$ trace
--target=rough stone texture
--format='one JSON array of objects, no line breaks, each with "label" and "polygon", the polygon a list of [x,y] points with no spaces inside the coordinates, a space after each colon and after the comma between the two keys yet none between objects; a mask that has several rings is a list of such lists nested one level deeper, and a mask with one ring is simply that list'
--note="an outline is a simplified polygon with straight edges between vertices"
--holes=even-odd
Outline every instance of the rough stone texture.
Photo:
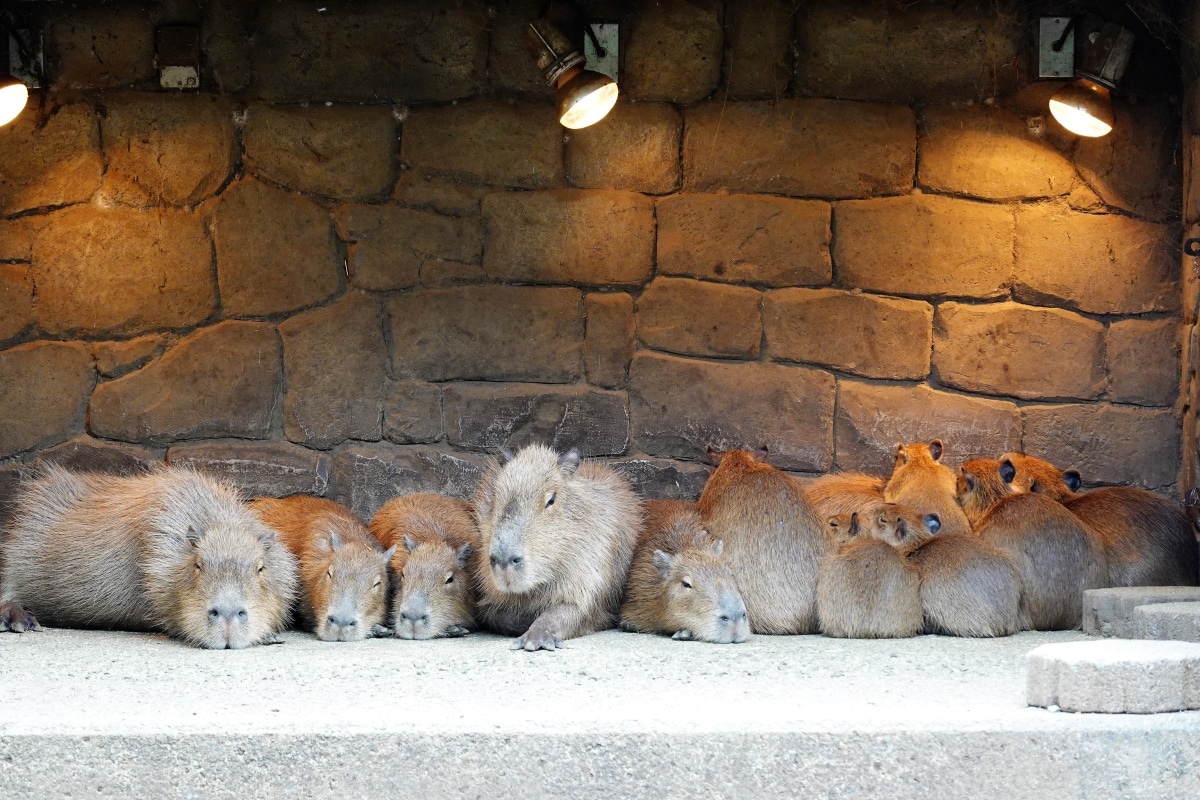
[{"label": "rough stone texture", "polygon": [[[554,10],[553,6],[547,7],[542,0],[509,0],[495,6],[491,25],[490,48],[488,59],[488,75],[493,88],[528,95],[539,95],[546,98],[554,98],[554,89],[546,83],[530,56],[525,43],[525,35],[531,21]],[[558,25],[559,17],[550,17]]]},{"label": "rough stone texture", "polygon": [[401,157],[410,167],[448,177],[503,186],[542,188],[561,185],[564,174],[562,151],[563,130],[552,104],[507,103],[485,100],[413,110],[405,121],[401,145]]},{"label": "rough stone texture", "polygon": [[1188,134],[1184,136],[1182,149],[1183,161],[1183,204],[1182,211],[1183,219],[1186,224],[1191,224],[1200,220],[1200,182],[1195,179],[1200,173],[1200,136]]},{"label": "rough stone texture", "polygon": [[227,181],[233,170],[238,150],[231,105],[225,98],[206,94],[139,94],[123,95],[104,102],[107,111],[101,123],[107,169],[104,178],[104,189],[107,200],[134,206],[172,205],[192,206],[213,195]]},{"label": "rough stone texture", "polygon": [[1115,713],[1157,713],[1200,708],[1200,645],[1181,642],[1155,642],[1120,640],[1104,640],[1044,645],[1031,651],[1027,657],[1027,703],[1032,706],[1055,706],[1065,711]]},{"label": "rough stone texture", "polygon": [[633,100],[691,103],[708,96],[716,87],[720,76],[723,44],[723,30],[720,4],[714,0],[659,0],[654,3],[641,4],[622,44],[623,65],[620,83],[621,93]]},{"label": "rough stone texture", "polygon": [[154,28],[144,14],[130,13],[129,9],[74,9],[54,16],[45,33],[47,61],[56,64],[54,87],[109,88],[143,83],[155,79]]},{"label": "rough stone texture", "polygon": [[1033,303],[1062,305],[1097,314],[1129,314],[1178,310],[1180,286],[1175,259],[1178,245],[1171,226],[1151,224],[1124,216],[1074,213],[1053,204],[1019,206],[1016,215],[1015,295],[1018,299]]},{"label": "rough stone texture", "polygon": [[624,293],[589,293],[586,297],[586,329],[583,352],[586,375],[589,383],[606,388],[621,388],[627,384],[629,366],[635,350],[635,326],[633,297]]},{"label": "rough stone texture", "polygon": [[[598,285],[640,285],[650,278],[653,260],[655,227],[653,202],[641,194],[613,191],[554,190],[535,192],[502,192],[485,195],[481,205],[487,231],[483,266],[492,279],[528,282]],[[531,229],[539,232],[531,237]]]},{"label": "rough stone texture", "polygon": [[398,381],[389,388],[384,400],[383,436],[396,444],[417,444],[437,442],[442,436],[442,387],[436,384],[413,381]]},{"label": "rough stone texture", "polygon": [[24,217],[8,220],[0,220],[0,262],[29,262],[32,255],[32,246],[37,234],[47,222],[48,217],[42,216]]},{"label": "rough stone texture", "polygon": [[908,387],[839,380],[837,408],[834,424],[837,468],[842,471],[861,471],[882,475],[889,474],[894,464],[895,444],[942,439],[945,446],[943,459],[954,467],[975,456],[992,456],[1021,449],[1021,421],[1017,407],[1013,403],[969,397],[934,390],[924,385]]},{"label": "rough stone texture", "polygon": [[258,316],[290,311],[319,302],[333,294],[339,286],[342,267],[339,262],[332,224],[326,211],[312,201],[253,181],[247,181],[230,188],[222,196],[215,217],[217,262],[222,303],[226,313],[235,316]]},{"label": "rough stone texture", "polygon": [[1071,161],[1044,139],[1032,135],[1024,119],[1010,111],[984,106],[927,108],[921,113],[922,133],[919,139],[920,159],[917,180],[922,187],[938,192],[1001,200],[1057,196],[1069,193],[1078,179]]},{"label": "rough stone texture", "polygon": [[757,358],[762,337],[761,293],[753,289],[678,278],[656,278],[645,290],[637,301],[637,334],[642,343],[656,349],[688,355],[727,357],[750,359]]},{"label": "rough stone texture", "polygon": [[638,494],[645,498],[678,499],[688,501],[697,501],[712,470],[707,465],[654,458],[647,456],[632,456],[611,461],[609,466],[628,480]]},{"label": "rough stone texture", "polygon": [[1078,469],[1085,483],[1130,484],[1149,488],[1166,487],[1175,482],[1180,460],[1180,422],[1173,409],[1149,409],[1101,404],[1054,406],[1027,406],[1022,409],[1024,424],[1023,450],[1032,455],[1050,460],[1064,468]]},{"label": "rough stone texture", "polygon": [[1105,352],[1109,381],[1106,397],[1114,401],[1157,406],[1171,406],[1178,399],[1180,374],[1181,330],[1178,319],[1145,320],[1132,319],[1113,321],[1108,330]]},{"label": "rough stone texture", "polygon": [[[241,0],[213,0],[204,4],[201,26],[201,51],[205,54],[208,68],[215,86],[224,92],[233,93],[246,89],[252,79],[251,58],[254,18],[258,12],[256,6],[248,5]],[[202,81],[207,77],[202,73]]]},{"label": "rough stone texture", "polygon": [[35,114],[27,112],[20,115],[12,122],[0,128],[0,149],[7,153],[19,153],[21,157],[6,159],[4,169],[0,173],[0,213],[11,214],[46,206],[56,206],[85,201],[99,188],[104,165],[99,145],[99,128],[95,114],[89,106],[79,104],[62,107],[42,124]]},{"label": "rough stone texture", "polygon": [[1142,217],[1163,221],[1178,216],[1180,209],[1180,186],[1179,149],[1180,123],[1178,110],[1164,103],[1140,103],[1134,106],[1116,102],[1114,129],[1109,136],[1095,138],[1081,137],[1074,159],[1080,173],[1107,203]]},{"label": "rough stone texture", "polygon": [[792,39],[795,5],[788,0],[766,0],[758,3],[733,2],[726,5],[725,86],[729,96],[740,99],[763,98],[780,98],[786,94],[792,75]]},{"label": "rough stone texture", "polygon": [[406,170],[399,175],[393,196],[396,202],[407,207],[422,209],[454,216],[475,216],[479,214],[481,197],[489,190],[483,187],[460,183],[456,181],[426,176],[412,170]]},{"label": "rough stone texture", "polygon": [[1137,638],[1137,620],[1134,613],[1135,609],[1156,604],[1168,604],[1200,602],[1200,587],[1168,586],[1164,587],[1119,587],[1085,590],[1083,604],[1083,631],[1088,635],[1128,639]]},{"label": "rough stone texture", "polygon": [[328,497],[348,506],[364,519],[370,519],[382,504],[393,497],[416,492],[434,492],[464,499],[472,498],[479,481],[491,459],[463,453],[453,453],[426,446],[398,447],[391,445],[351,445],[334,454]]},{"label": "rough stone texture", "polygon": [[453,261],[444,261],[440,258],[428,260],[422,263],[420,273],[420,284],[426,288],[448,288],[471,284],[486,283],[488,277],[482,266],[478,264],[465,264]]},{"label": "rough stone texture", "polygon": [[168,461],[173,464],[190,466],[223,480],[239,488],[246,497],[280,497],[300,493],[320,496],[325,494],[329,484],[332,457],[287,442],[272,441],[259,443],[239,442],[212,442],[178,445],[170,448],[167,453]]},{"label": "rough stone texture", "polygon": [[651,455],[696,461],[706,457],[708,447],[720,450],[768,446],[771,464],[782,469],[825,471],[832,461],[834,377],[816,370],[765,363],[725,364],[689,360],[642,352],[632,362],[629,390],[633,437],[640,451]]},{"label": "rough stone texture", "polygon": [[16,264],[0,264],[0,343],[12,338],[27,328],[33,321],[33,281],[28,266]]},{"label": "rough stone texture", "polygon": [[420,0],[372,0],[351,4],[329,4],[320,12],[309,2],[290,0],[263,6],[258,15],[258,30],[252,50],[253,88],[272,102],[296,102],[316,100],[375,102],[382,100],[443,102],[474,94],[485,82],[487,49],[487,20],[482,4],[473,0],[431,6]]},{"label": "rough stone texture", "polygon": [[764,196],[680,194],[658,200],[656,207],[658,227],[657,254],[657,273],[774,286],[825,285],[833,278],[830,254],[830,208],[827,203]]},{"label": "rough stone texture", "polygon": [[283,344],[284,370],[287,388],[284,404],[284,434],[291,441],[323,450],[348,439],[379,440],[382,434],[383,396],[387,359],[379,301],[361,293],[353,292],[330,305],[300,314],[281,323],[278,330]]},{"label": "rough stone texture", "polygon": [[166,337],[159,335],[148,335],[125,341],[99,342],[92,344],[92,352],[98,373],[106,377],[118,377],[143,366],[152,358],[160,355],[166,345]]},{"label": "rough stone texture", "polygon": [[115,475],[131,475],[141,473],[162,462],[162,459],[147,449],[131,445],[105,442],[82,435],[42,451],[37,458],[37,465],[51,463],[77,472],[97,472]]},{"label": "rough stone texture", "polygon": [[862,198],[910,191],[915,171],[915,120],[912,110],[903,106],[846,102],[822,99],[792,99],[775,102],[710,102],[686,109],[683,154],[685,191],[752,192],[834,198]]},{"label": "rough stone texture", "polygon": [[161,358],[138,371],[96,387],[89,408],[89,431],[95,435],[122,441],[162,444],[177,440],[224,437],[263,438],[268,435],[279,399],[281,375],[278,337],[272,325],[231,321],[198,331],[166,352]]},{"label": "rough stone texture", "polygon": [[1019,84],[1029,33],[1021,21],[1025,18],[983,0],[952,4],[909,4],[881,3],[870,0],[823,0],[806,4],[796,20],[796,90],[799,94],[919,104],[979,99],[1008,93]]},{"label": "rough stone texture", "polygon": [[0,352],[0,419],[0,458],[33,448],[60,441],[81,428],[83,412],[95,381],[91,357],[86,347],[74,343],[43,342],[24,345]]},{"label": "rough stone texture", "polygon": [[923,379],[929,372],[933,308],[923,301],[894,299],[830,289],[797,289],[766,292],[763,313],[767,352],[771,359],[820,364],[867,377],[902,379]]},{"label": "rough stone texture", "polygon": [[1139,639],[1168,640],[1191,642],[1200,642],[1200,600],[1182,603],[1168,603],[1139,607],[1133,610]]},{"label": "rough stone texture", "polygon": [[412,288],[419,282],[423,265],[431,260],[444,259],[452,261],[478,264],[482,254],[483,240],[482,224],[478,219],[450,217],[431,212],[393,206],[358,205],[341,208],[334,214],[340,238],[351,243],[349,247],[350,282],[355,286],[372,291],[383,291]]},{"label": "rough stone texture", "polygon": [[390,321],[392,365],[397,378],[511,380],[546,382],[571,382],[580,377],[583,333],[581,293],[576,289],[491,286],[422,291],[393,297],[386,303]]},{"label": "rough stone texture", "polygon": [[834,206],[834,226],[838,233],[832,252],[841,285],[889,293],[931,296],[994,298],[1006,293],[1012,270],[1012,212],[1005,206],[926,195],[911,196],[839,203]]},{"label": "rough stone texture", "polygon": [[938,307],[934,327],[933,364],[941,383],[979,393],[1009,395],[1025,399],[1064,398],[1094,399],[1099,397],[1106,383],[1103,366],[1105,328],[1101,323],[1058,309],[1044,309],[1005,302],[980,306],[944,302]]},{"label": "rough stone texture", "polygon": [[676,108],[665,104],[619,102],[601,123],[569,132],[565,153],[566,176],[575,187],[620,189],[655,194],[661,194],[678,189],[681,178],[679,155],[682,132],[682,118]]},{"label": "rough stone texture", "polygon": [[385,197],[394,185],[396,173],[397,123],[389,107],[344,105],[335,106],[283,107],[257,105],[248,110],[244,131],[246,168],[254,174],[294,190],[342,200],[370,200]]},{"label": "rough stone texture", "polygon": [[547,444],[562,453],[574,447],[585,457],[624,454],[629,442],[629,414],[624,393],[599,391],[583,386],[564,386],[552,387],[524,384],[452,384],[444,390],[443,405],[447,440],[452,446],[495,453],[503,447],[513,451],[532,443]]}]

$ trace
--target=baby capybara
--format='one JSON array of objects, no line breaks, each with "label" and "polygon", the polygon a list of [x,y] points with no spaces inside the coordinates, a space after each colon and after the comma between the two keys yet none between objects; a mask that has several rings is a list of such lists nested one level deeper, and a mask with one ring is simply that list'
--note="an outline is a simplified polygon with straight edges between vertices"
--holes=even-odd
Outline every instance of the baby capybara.
[{"label": "baby capybara", "polygon": [[893,471],[884,488],[884,496],[887,501],[910,507],[922,514],[931,513],[937,514],[941,523],[941,534],[970,533],[971,525],[956,499],[956,474],[940,461],[945,449],[941,440],[935,439],[928,443],[897,444]]}]

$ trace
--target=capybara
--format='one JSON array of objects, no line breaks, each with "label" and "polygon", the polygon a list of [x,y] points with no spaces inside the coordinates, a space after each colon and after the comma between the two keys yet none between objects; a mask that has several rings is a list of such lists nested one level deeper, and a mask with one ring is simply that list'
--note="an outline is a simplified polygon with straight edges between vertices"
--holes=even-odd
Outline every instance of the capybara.
[{"label": "capybara", "polygon": [[259,498],[249,506],[263,521],[279,533],[280,540],[298,560],[300,588],[296,606],[300,623],[323,641],[357,641],[390,633],[385,626],[388,592],[388,564],[393,550],[385,550],[350,509],[331,500],[305,495],[294,495],[284,498]]},{"label": "capybara", "polygon": [[1134,487],[1108,487],[1077,493],[1081,485],[1079,472],[1072,470],[1062,471],[1047,461],[1018,453],[1008,453],[1001,457],[1001,474],[1014,489],[1044,494],[1058,500],[1099,536],[1104,545],[1108,568],[1108,581],[1111,586],[1195,585],[1198,581],[1197,544],[1191,525],[1181,505],[1155,493]]},{"label": "capybara", "polygon": [[474,608],[476,597],[473,566],[480,552],[478,532],[469,504],[462,500],[431,493],[414,493],[389,500],[377,511],[370,524],[371,530],[382,543],[397,547],[392,563],[395,585],[392,607],[392,623],[396,637],[413,640],[424,640],[465,635],[475,627]]},{"label": "capybara", "polygon": [[751,631],[764,634],[804,634],[817,632],[816,581],[822,560],[834,550],[833,540],[797,481],[768,464],[757,461],[749,451],[733,450],[711,456],[719,464],[705,485],[698,506],[708,531],[722,541],[748,611]]},{"label": "capybara", "polygon": [[942,440],[935,439],[928,443],[897,444],[893,471],[883,490],[884,498],[889,502],[907,506],[922,514],[935,513],[941,522],[941,535],[971,532],[971,525],[956,499],[956,480],[954,472],[940,462],[944,450]]},{"label": "capybara", "polygon": [[973,459],[963,464],[958,477],[958,497],[979,538],[1008,554],[1020,575],[1022,624],[1037,630],[1055,630],[1079,628],[1082,622],[1083,590],[1104,586],[1108,577],[1102,543],[1096,535],[1060,504],[1044,495],[1029,493],[1013,493],[999,473],[1000,462],[989,459]]},{"label": "capybara", "polygon": [[668,634],[677,639],[691,639],[716,643],[740,643],[747,639],[749,632],[747,613],[734,576],[723,554],[723,543],[713,538],[705,529],[695,505],[672,500],[650,500],[645,503],[646,522],[634,555],[621,609],[621,627],[628,631]]},{"label": "capybara", "polygon": [[561,455],[544,445],[527,445],[511,459],[488,472],[478,490],[475,503],[482,552],[475,571],[481,595],[476,609],[482,623],[495,632],[518,636],[511,647],[530,651],[558,649],[565,640],[614,626],[642,520],[640,502],[626,480],[602,464],[582,461],[575,449]]},{"label": "capybara", "polygon": [[846,472],[822,475],[805,486],[805,493],[816,510],[819,518],[828,520],[832,516],[857,512],[864,513],[879,503],[884,502],[883,490],[885,482],[883,478],[859,472]]},{"label": "capybara", "polygon": [[223,649],[277,641],[297,591],[297,563],[275,532],[250,511],[234,489],[194,471],[177,467],[161,467],[143,474],[122,477],[71,472],[49,464],[24,487],[4,542],[4,569],[0,584],[0,615],[36,627],[29,614],[52,626],[162,631],[200,647]]},{"label": "capybara", "polygon": [[910,555],[910,562],[918,569],[921,579],[920,597],[925,621],[924,632],[966,637],[997,637],[1010,635],[1021,631],[1021,580],[1013,560],[1004,552],[973,534],[938,535],[924,543]]}]

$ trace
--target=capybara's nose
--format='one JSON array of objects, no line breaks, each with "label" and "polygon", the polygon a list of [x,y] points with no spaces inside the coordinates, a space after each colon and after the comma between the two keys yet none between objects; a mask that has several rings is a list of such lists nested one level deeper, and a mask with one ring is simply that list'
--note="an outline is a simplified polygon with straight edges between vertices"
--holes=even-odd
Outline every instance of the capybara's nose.
[{"label": "capybara's nose", "polygon": [[211,622],[223,621],[227,623],[244,623],[248,618],[248,611],[244,606],[224,604],[226,605],[215,605],[208,610],[208,616]]},{"label": "capybara's nose", "polygon": [[353,617],[348,617],[334,614],[330,614],[327,618],[327,622],[331,626],[339,628],[345,628],[357,626],[357,620]]},{"label": "capybara's nose", "polygon": [[399,615],[402,622],[409,622],[415,625],[428,625],[430,621],[428,613],[423,613],[418,611],[402,610]]}]

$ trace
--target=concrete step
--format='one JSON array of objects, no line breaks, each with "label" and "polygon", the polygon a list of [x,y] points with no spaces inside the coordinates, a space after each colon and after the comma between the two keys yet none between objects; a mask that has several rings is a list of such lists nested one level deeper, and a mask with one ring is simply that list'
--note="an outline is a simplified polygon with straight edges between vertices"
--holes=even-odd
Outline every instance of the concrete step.
[{"label": "concrete step", "polygon": [[1147,715],[1069,714],[1026,706],[1026,653],[1040,645],[1084,640],[1081,633],[1029,633],[991,641],[928,636],[896,641],[850,641],[816,637],[755,637],[747,644],[718,646],[613,631],[572,641],[558,653],[511,652],[504,638],[482,635],[427,643],[383,640],[352,644],[321,643],[304,634],[287,634],[283,645],[217,652],[196,650],[153,635],[51,630],[40,633],[0,634],[0,797],[506,797],[654,797],[785,798],[807,797],[968,798],[1200,798],[1200,712]]},{"label": "concrete step", "polygon": [[1180,602],[1139,606],[1134,609],[1135,626],[1138,638],[1200,643],[1200,602]]},{"label": "concrete step", "polygon": [[1045,644],[1031,651],[1027,658],[1027,699],[1030,705],[1079,712],[1129,713],[1148,714],[1200,709],[1200,645],[1188,642],[1111,639],[1096,639],[1092,641]]},{"label": "concrete step", "polygon": [[1200,587],[1166,586],[1162,587],[1122,587],[1088,590],[1084,592],[1083,631],[1089,635],[1119,638],[1141,638],[1133,611],[1141,606],[1165,603],[1200,602]]}]

